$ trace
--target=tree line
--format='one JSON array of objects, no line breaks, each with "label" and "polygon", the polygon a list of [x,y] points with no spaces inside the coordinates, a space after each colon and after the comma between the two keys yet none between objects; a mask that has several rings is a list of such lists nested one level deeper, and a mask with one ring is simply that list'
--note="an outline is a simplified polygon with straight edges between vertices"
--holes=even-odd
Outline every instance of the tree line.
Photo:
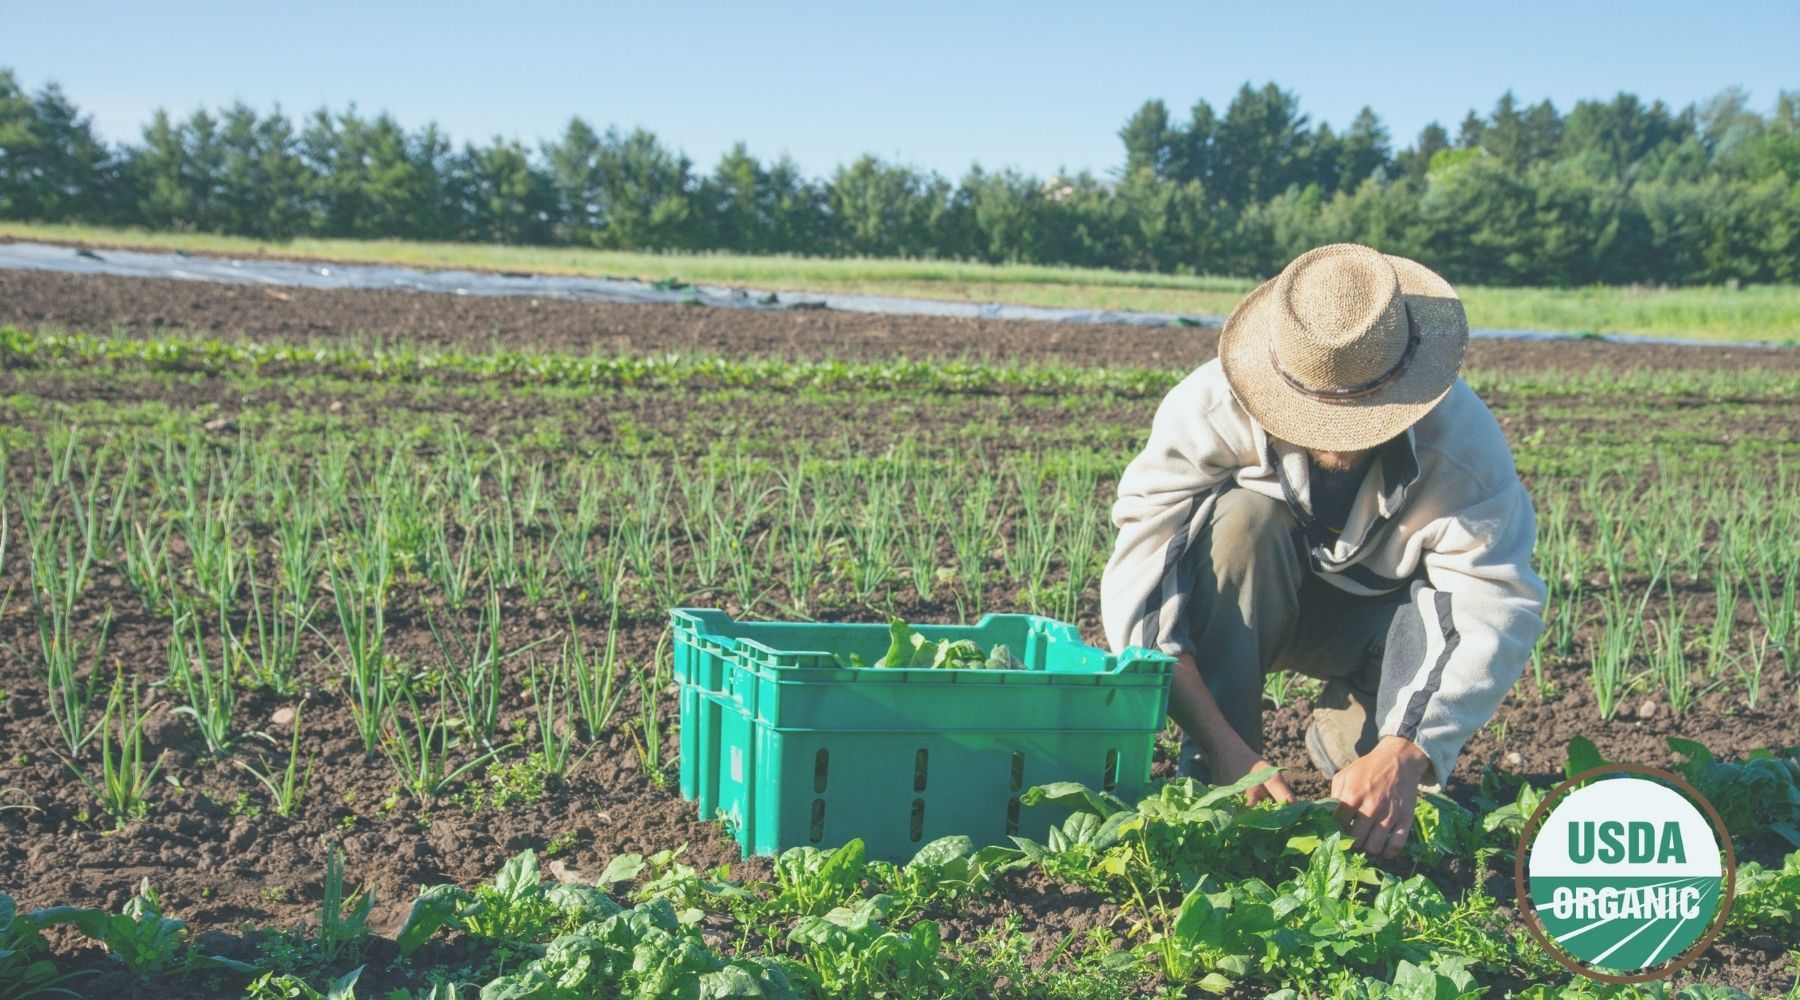
[{"label": "tree line", "polygon": [[1346,239],[1421,259],[1456,281],[1495,285],[1800,281],[1800,91],[1784,92],[1765,116],[1737,88],[1678,111],[1628,94],[1578,102],[1564,115],[1548,101],[1522,107],[1508,91],[1485,116],[1470,110],[1454,134],[1435,122],[1398,150],[1378,116],[1366,106],[1342,132],[1308,119],[1295,95],[1274,85],[1242,87],[1221,113],[1202,99],[1179,121],[1161,101],[1147,101],[1120,129],[1125,164],[1111,177],[1085,172],[1045,177],[973,166],[958,180],[867,155],[814,179],[786,156],[765,162],[737,144],[707,173],[646,130],[596,129],[579,117],[536,149],[506,138],[458,145],[435,124],[409,129],[390,116],[321,109],[299,120],[238,105],[176,117],[158,109],[136,143],[107,144],[55,82],[27,94],[10,70],[0,69],[0,218],[212,232],[279,240],[302,236],[589,245],[602,248],[962,259],[1252,276],[1270,275],[1309,246]]}]

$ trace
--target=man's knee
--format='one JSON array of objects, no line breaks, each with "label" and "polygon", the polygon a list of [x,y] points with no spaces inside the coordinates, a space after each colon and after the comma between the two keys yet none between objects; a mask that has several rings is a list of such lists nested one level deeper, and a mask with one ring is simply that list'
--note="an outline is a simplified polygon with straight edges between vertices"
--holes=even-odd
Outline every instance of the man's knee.
[{"label": "man's knee", "polygon": [[1296,540],[1297,524],[1284,502],[1241,488],[1227,491],[1216,498],[1209,529],[1212,566],[1221,582],[1238,582],[1266,574],[1298,586],[1302,565]]}]

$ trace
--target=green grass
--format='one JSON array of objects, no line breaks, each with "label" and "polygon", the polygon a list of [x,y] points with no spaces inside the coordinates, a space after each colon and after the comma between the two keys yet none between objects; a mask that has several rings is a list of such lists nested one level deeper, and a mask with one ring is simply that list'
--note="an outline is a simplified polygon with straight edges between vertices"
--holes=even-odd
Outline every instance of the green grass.
[{"label": "green grass", "polygon": [[[218,254],[447,268],[684,281],[787,291],[855,293],[1057,307],[1096,308],[1225,315],[1256,282],[1249,279],[1023,265],[994,265],[923,260],[835,259],[727,254],[666,254],[606,251],[575,247],[516,247],[469,244],[312,239],[278,243],[232,236],[0,222],[0,237]],[[1631,334],[1736,341],[1800,342],[1800,286],[1662,288],[1597,286],[1569,289],[1460,287],[1472,324],[1478,327]]]}]

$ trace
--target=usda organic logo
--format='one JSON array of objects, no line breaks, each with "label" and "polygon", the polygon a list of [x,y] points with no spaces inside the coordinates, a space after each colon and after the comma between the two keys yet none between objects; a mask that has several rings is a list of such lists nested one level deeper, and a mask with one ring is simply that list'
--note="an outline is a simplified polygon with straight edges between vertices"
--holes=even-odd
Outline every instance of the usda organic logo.
[{"label": "usda organic logo", "polygon": [[1620,764],[1594,769],[1563,784],[1549,795],[1527,824],[1516,869],[1521,907],[1528,925],[1550,953],[1573,971],[1607,982],[1637,982],[1671,975],[1704,952],[1725,920],[1734,865],[1729,839],[1711,805],[1677,775],[1644,766]]}]

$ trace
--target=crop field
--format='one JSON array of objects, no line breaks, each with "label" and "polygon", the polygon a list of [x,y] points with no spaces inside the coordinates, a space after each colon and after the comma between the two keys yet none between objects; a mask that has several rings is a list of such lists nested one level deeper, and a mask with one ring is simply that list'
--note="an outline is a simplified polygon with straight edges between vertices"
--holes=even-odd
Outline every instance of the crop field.
[{"label": "crop field", "polygon": [[[1525,996],[1800,995],[1800,618],[1800,353],[1790,349],[1476,341],[1465,374],[1499,416],[1537,506],[1549,625],[1523,678],[1468,748],[1445,793],[1425,798],[1406,854],[1389,864],[1348,851],[1302,743],[1314,682],[1277,674],[1265,690],[1269,753],[1303,800],[1279,809],[1174,778],[1172,729],[1158,743],[1155,790],[1141,802],[1059,786],[1024,795],[1077,806],[1046,841],[979,850],[952,837],[902,865],[868,859],[859,845],[743,860],[724,827],[681,799],[668,608],[719,607],[741,618],[959,623],[993,611],[1030,611],[1072,622],[1098,643],[1098,580],[1112,544],[1109,501],[1165,390],[1214,351],[1215,332],[454,298],[0,273],[0,1000],[70,991],[104,997],[710,997]],[[1727,931],[1673,986],[1599,988],[1564,971],[1533,941],[1514,908],[1513,851],[1528,812],[1567,769],[1600,758],[1673,767],[1723,812],[1741,867]]]},{"label": "crop field", "polygon": [[[845,293],[1087,309],[1113,309],[1224,316],[1257,282],[1244,278],[1036,265],[970,263],[955,261],[613,251],[579,247],[512,246],[394,240],[310,239],[270,241],[214,234],[0,221],[0,239],[240,257],[599,277],[751,287],[786,292]],[[1478,326],[1579,334],[1605,333],[1738,342],[1800,343],[1800,287],[1790,284],[1699,287],[1597,286],[1570,288],[1487,287],[1458,284]]]}]

